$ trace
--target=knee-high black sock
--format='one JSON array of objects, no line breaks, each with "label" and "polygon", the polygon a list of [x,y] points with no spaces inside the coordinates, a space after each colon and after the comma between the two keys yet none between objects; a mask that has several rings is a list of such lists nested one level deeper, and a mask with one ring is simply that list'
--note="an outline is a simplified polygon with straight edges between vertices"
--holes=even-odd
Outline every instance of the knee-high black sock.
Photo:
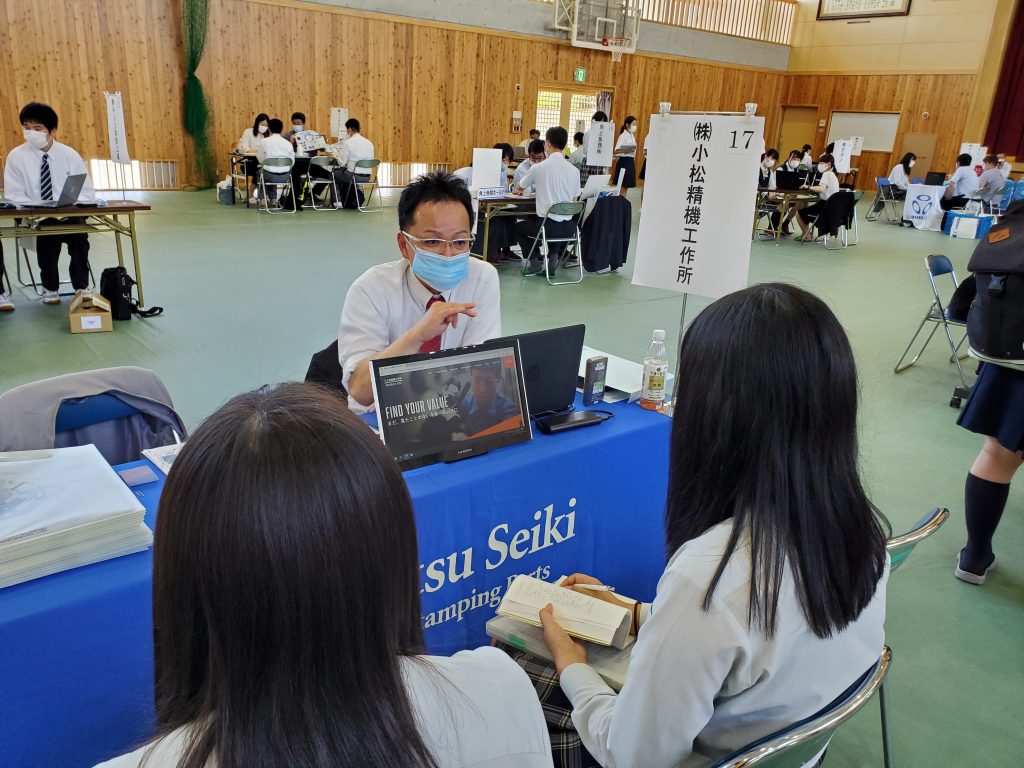
[{"label": "knee-high black sock", "polygon": [[961,561],[960,568],[979,574],[985,571],[992,559],[992,539],[1001,517],[1008,498],[1009,484],[998,483],[985,480],[969,473],[965,485],[965,515],[968,539]]}]

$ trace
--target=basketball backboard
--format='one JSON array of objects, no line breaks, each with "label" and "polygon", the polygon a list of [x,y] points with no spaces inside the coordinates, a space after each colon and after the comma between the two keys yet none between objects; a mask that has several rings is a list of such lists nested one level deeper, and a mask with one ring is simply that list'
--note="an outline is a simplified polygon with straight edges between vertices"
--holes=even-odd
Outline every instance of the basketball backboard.
[{"label": "basketball backboard", "polygon": [[555,27],[563,30],[568,22],[571,43],[575,46],[610,51],[616,58],[623,53],[634,53],[636,49],[640,17],[640,0],[555,0]]}]

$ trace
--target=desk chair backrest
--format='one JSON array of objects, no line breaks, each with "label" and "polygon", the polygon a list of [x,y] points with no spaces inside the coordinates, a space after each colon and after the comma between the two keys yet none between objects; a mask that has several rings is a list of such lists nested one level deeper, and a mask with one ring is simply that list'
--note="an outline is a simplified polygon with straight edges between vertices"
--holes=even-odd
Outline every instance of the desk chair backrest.
[{"label": "desk chair backrest", "polygon": [[1016,186],[1012,181],[1007,180],[1003,188],[1001,201],[1000,202],[1000,209],[1005,210],[1016,198]]},{"label": "desk chair backrest", "polygon": [[311,167],[315,166],[325,168],[333,168],[336,164],[334,158],[326,156],[318,156],[310,158],[309,166]]},{"label": "desk chair backrest", "polygon": [[547,212],[547,216],[557,215],[562,216],[569,216],[575,218],[581,215],[586,210],[586,204],[583,200],[578,202],[561,202],[552,204]]},{"label": "desk chair backrest", "polygon": [[377,159],[358,160],[354,165],[353,175],[364,175],[371,176],[376,172],[381,162]]},{"label": "desk chair backrest", "polygon": [[954,293],[959,285],[954,269],[949,259],[945,255],[939,254],[932,254],[925,257],[924,261],[935,302],[937,302],[939,311],[943,311],[945,305],[941,296],[935,279],[947,274],[950,275],[953,286]]},{"label": "desk chair backrest", "polygon": [[755,742],[730,755],[714,764],[713,768],[800,768],[825,748],[837,728],[862,708],[881,686],[891,665],[892,655],[890,648],[885,647],[878,661],[849,688],[821,712]]},{"label": "desk chair backrest", "polygon": [[262,163],[262,167],[271,173],[284,173],[290,170],[294,164],[294,160],[289,158],[279,157],[266,157]]},{"label": "desk chair backrest", "polygon": [[1014,201],[1019,201],[1024,200],[1024,179],[1021,179],[1015,182],[1011,182],[1008,178],[1007,184],[1013,183],[1015,188],[1014,197]]},{"label": "desk chair backrest", "polygon": [[906,561],[916,545],[937,531],[949,517],[949,509],[936,507],[924,516],[906,533],[890,538],[885,545],[890,557],[891,563],[890,570],[895,571]]}]

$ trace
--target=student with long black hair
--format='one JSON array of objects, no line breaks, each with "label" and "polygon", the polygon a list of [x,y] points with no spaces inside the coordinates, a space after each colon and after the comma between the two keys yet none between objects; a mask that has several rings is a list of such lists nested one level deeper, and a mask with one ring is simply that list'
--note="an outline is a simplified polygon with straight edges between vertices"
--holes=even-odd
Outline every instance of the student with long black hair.
[{"label": "student with long black hair", "polygon": [[626,190],[636,187],[636,180],[635,157],[637,145],[635,134],[639,125],[635,116],[629,115],[624,121],[614,148],[614,155],[617,161],[612,183],[617,183],[620,172],[625,171],[622,188]]},{"label": "student with long black hair", "polygon": [[505,654],[487,647],[444,658],[423,655],[416,530],[411,503],[402,474],[377,437],[333,393],[308,384],[290,383],[237,396],[200,426],[182,450],[166,482],[160,504],[153,557],[153,600],[157,739],[146,747],[105,764],[105,768],[253,768],[257,766],[436,768],[477,765],[530,768],[551,765],[550,748],[541,710],[529,679]]},{"label": "student with long black hair", "polygon": [[251,129],[245,129],[239,139],[236,151],[247,156],[245,160],[245,170],[248,181],[248,193],[250,203],[255,204],[256,180],[259,169],[259,162],[256,156],[259,147],[269,134],[269,115],[265,113],[260,113],[255,118]]},{"label": "student with long black hair", "polygon": [[888,180],[892,186],[894,195],[898,199],[904,199],[908,188],[911,183],[911,170],[916,161],[916,155],[911,152],[906,152],[898,164],[893,167],[888,176]]},{"label": "student with long black hair", "polygon": [[[746,744],[824,709],[875,662],[883,649],[888,560],[885,547],[887,525],[867,497],[857,469],[857,379],[851,346],[837,319],[820,299],[791,285],[756,285],[718,300],[698,316],[685,335],[681,352],[682,384],[673,419],[666,525],[668,562],[652,604],[640,604],[633,617],[639,629],[624,687],[616,695],[586,663],[586,651],[555,623],[549,607],[540,613],[562,687],[572,706],[572,720],[585,747],[601,766],[657,768],[706,766]],[[597,583],[596,579],[576,574],[567,583]],[[613,602],[612,592],[588,592]]]}]

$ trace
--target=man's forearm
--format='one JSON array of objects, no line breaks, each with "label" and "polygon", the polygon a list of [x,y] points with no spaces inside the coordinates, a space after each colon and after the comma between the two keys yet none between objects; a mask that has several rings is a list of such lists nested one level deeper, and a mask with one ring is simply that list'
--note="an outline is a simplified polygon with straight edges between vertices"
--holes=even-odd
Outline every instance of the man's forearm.
[{"label": "man's forearm", "polygon": [[373,402],[372,383],[370,373],[370,361],[412,354],[419,352],[421,342],[411,329],[401,336],[394,342],[383,350],[360,361],[349,378],[348,394],[363,406],[370,406]]}]

